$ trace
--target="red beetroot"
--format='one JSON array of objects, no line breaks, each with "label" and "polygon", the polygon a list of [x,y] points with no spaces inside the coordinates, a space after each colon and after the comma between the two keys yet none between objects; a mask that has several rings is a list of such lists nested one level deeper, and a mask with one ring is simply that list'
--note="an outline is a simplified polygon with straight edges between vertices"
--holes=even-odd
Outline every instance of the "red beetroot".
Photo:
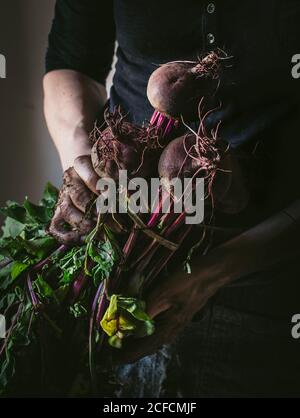
[{"label": "red beetroot", "polygon": [[159,173],[164,185],[168,188],[171,180],[177,177],[182,178],[205,178],[208,192],[212,199],[213,204],[216,208],[225,213],[233,214],[241,212],[247,205],[249,201],[249,193],[245,184],[240,164],[236,153],[223,141],[215,139],[216,137],[210,138],[205,135],[201,136],[197,134],[191,133],[175,139],[166,147],[161,156],[159,163]]},{"label": "red beetroot", "polygon": [[220,73],[220,57],[214,52],[212,52],[197,63],[197,62],[184,61],[172,62],[163,65],[153,72],[148,82],[147,95],[151,104],[157,112],[165,116],[176,119],[182,117],[186,120],[191,120],[196,118],[198,113],[198,105],[202,98],[208,99],[207,102],[211,101],[218,86]]},{"label": "red beetroot", "polygon": [[119,170],[128,170],[128,177],[137,176],[147,178],[152,174],[155,167],[154,160],[157,163],[161,150],[157,133],[154,129],[136,126],[126,121],[118,109],[112,114],[106,112],[105,117],[107,127],[102,131],[96,127],[93,133],[93,139],[95,143],[92,150],[92,160],[93,166],[97,174],[102,178],[111,178],[117,181],[119,174]]}]

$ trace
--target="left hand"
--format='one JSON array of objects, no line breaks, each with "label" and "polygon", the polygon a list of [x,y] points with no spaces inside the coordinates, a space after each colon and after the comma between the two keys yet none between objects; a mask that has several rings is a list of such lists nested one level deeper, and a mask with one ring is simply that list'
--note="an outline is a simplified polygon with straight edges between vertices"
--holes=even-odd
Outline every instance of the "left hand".
[{"label": "left hand", "polygon": [[147,312],[151,318],[155,320],[155,331],[152,336],[139,339],[130,338],[124,342],[122,350],[113,351],[113,358],[118,363],[132,363],[147,355],[152,354],[163,345],[172,342],[191,320],[195,314],[205,306],[208,301],[217,291],[221,286],[217,280],[212,279],[214,272],[210,269],[203,268],[203,270],[200,274],[192,275],[180,271],[170,276],[156,286],[149,295],[147,299]]}]

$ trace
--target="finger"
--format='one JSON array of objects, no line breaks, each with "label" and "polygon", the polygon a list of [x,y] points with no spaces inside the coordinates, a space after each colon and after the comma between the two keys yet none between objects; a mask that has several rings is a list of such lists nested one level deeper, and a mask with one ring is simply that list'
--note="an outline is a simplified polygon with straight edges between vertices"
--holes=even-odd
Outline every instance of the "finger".
[{"label": "finger", "polygon": [[68,194],[73,202],[74,206],[82,212],[85,213],[89,207],[95,196],[86,186],[85,184],[76,172],[74,168],[69,168],[64,174],[64,184]]},{"label": "finger", "polygon": [[99,194],[97,191],[97,183],[99,179],[99,177],[96,173],[92,165],[91,159],[92,158],[88,155],[84,156],[81,156],[75,159],[74,164],[74,168],[77,173],[89,189],[95,194]]},{"label": "finger", "polygon": [[69,195],[65,193],[59,204],[61,214],[65,222],[66,222],[72,227],[80,233],[80,235],[85,235],[89,233],[93,227],[95,223],[90,220],[85,218],[84,213],[83,213],[73,205],[73,203]]},{"label": "finger", "polygon": [[70,245],[78,243],[80,240],[80,236],[79,232],[75,230],[71,231],[66,230],[66,224],[64,219],[62,215],[60,207],[57,207],[54,215],[52,219],[51,223],[49,227],[49,233],[59,242],[64,245]]}]

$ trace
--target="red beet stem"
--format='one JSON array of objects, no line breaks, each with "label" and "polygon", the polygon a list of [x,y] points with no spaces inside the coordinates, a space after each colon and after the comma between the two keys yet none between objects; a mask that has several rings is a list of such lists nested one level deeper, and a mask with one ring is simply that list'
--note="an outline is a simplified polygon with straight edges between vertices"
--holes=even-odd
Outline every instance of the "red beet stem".
[{"label": "red beet stem", "polygon": [[[151,270],[148,274],[145,279],[144,286],[148,286],[152,283],[169,261],[171,259],[174,254],[174,252],[169,251],[169,253],[167,256],[163,251],[160,261],[155,263],[154,267]],[[192,227],[191,224],[183,233],[178,242],[179,246],[180,245],[189,233]]]},{"label": "red beet stem", "polygon": [[167,124],[166,128],[164,132],[164,136],[166,136],[170,135],[175,124],[175,120],[174,119],[170,119]]},{"label": "red beet stem", "polygon": [[[148,263],[147,259],[149,258],[145,259],[146,256],[153,256],[160,245],[157,241],[153,240],[144,250],[132,264],[131,268],[138,265],[144,259],[144,263]],[[160,212],[162,208],[164,202],[170,195],[168,192],[164,191],[165,194],[163,196],[160,200],[159,204],[147,225],[147,227],[154,227],[161,221]],[[166,238],[180,226],[181,226],[182,222],[185,218],[185,213],[183,212],[180,216],[175,219],[171,224],[166,226],[162,232],[162,236]],[[170,212],[166,214],[165,218],[162,222],[165,224],[170,221],[172,221],[174,215],[171,211],[173,201],[171,201]],[[167,228],[171,228],[170,230]]]},{"label": "red beet stem", "polygon": [[123,259],[121,263],[117,268],[115,273],[111,281],[110,286],[110,290],[116,291],[118,289],[120,280],[120,276],[122,272],[122,265],[126,262],[134,248],[136,242],[139,235],[139,233],[138,229],[134,228],[131,232],[123,248]]},{"label": "red beet stem", "polygon": [[[142,272],[147,266],[150,263],[160,246],[159,242],[153,240],[150,244],[148,248],[146,248],[142,255],[139,257],[136,263],[133,264],[137,266],[137,272]],[[165,228],[165,229],[162,233],[163,238],[168,238],[173,233],[180,227],[183,225],[186,216],[185,212],[182,212],[172,223],[172,224]],[[170,213],[172,214],[168,214],[168,218],[174,214]],[[173,252],[170,253],[173,254]]]},{"label": "red beet stem", "polygon": [[68,247],[64,245],[62,245],[49,256],[45,259],[40,262],[33,267],[33,271],[35,272],[39,272],[44,266],[51,263],[53,257],[60,255],[67,251]]},{"label": "red beet stem", "polygon": [[[161,187],[158,194],[159,201],[157,205],[153,211],[151,216],[147,224],[148,229],[149,228],[152,228],[156,226],[157,225],[159,220],[159,216],[161,213],[163,206],[163,205],[167,198],[169,198],[169,193],[164,191]],[[160,194],[162,191],[162,196],[160,200]]]},{"label": "red beet stem", "polygon": [[96,318],[96,324],[98,328],[101,321],[103,317],[105,312],[107,299],[106,296],[105,291],[103,290],[100,296]]},{"label": "red beet stem", "polygon": [[[83,268],[73,283],[70,295],[71,304],[74,304],[78,299],[82,291],[86,285],[89,277],[85,272],[84,268]],[[89,271],[91,269],[93,265],[93,261],[89,259],[87,267]]]},{"label": "red beet stem", "polygon": [[152,125],[155,125],[159,116],[159,112],[158,111],[154,111],[154,112],[150,121],[151,126]]},{"label": "red beet stem", "polygon": [[172,131],[172,129],[178,125],[178,121],[163,114],[156,110],[153,114],[150,121],[150,126],[152,126],[156,127],[156,129],[161,131],[161,134],[163,138],[164,138],[170,135]]},{"label": "red beet stem", "polygon": [[167,228],[164,235],[166,237],[168,237],[180,227],[183,223],[186,217],[186,213],[184,212],[183,211],[169,227],[167,227]]}]

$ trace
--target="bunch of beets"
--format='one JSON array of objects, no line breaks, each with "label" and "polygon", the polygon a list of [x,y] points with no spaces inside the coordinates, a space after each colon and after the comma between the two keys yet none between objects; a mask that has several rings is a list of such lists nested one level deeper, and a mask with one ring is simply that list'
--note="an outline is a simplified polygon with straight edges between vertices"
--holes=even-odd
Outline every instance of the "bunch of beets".
[{"label": "bunch of beets", "polygon": [[[48,233],[48,225],[53,215],[58,196],[54,188],[48,187],[40,205],[36,206],[28,202],[21,206],[10,202],[3,212],[7,217],[0,246],[0,312],[5,314],[7,325],[6,335],[0,346],[0,393],[6,390],[14,374],[19,353],[33,341],[39,341],[41,325],[49,327],[52,338],[62,338],[66,324],[66,313],[87,325],[86,337],[90,368],[93,369],[93,352],[108,342],[112,347],[121,348],[124,338],[142,338],[155,332],[155,323],[147,316],[145,302],[148,288],[154,285],[184,244],[188,249],[185,267],[190,272],[190,259],[194,250],[206,252],[211,244],[209,237],[214,228],[214,213],[236,214],[242,212],[249,202],[249,194],[242,175],[238,153],[219,137],[220,122],[208,133],[206,127],[206,119],[214,110],[214,99],[219,86],[223,58],[218,53],[213,52],[196,62],[181,61],[164,64],[153,73],[149,80],[147,93],[149,101],[155,110],[149,123],[139,127],[129,123],[118,108],[113,113],[105,112],[103,126],[95,126],[91,136],[93,146],[91,158],[94,169],[100,178],[109,178],[118,183],[119,170],[127,170],[129,178],[141,177],[149,182],[155,176],[162,180],[154,208],[147,201],[149,212],[136,214],[130,211],[125,215],[113,213],[103,215],[95,210],[97,195],[86,212],[87,218],[94,219],[95,223],[83,242],[76,242],[71,246],[63,245]],[[175,198],[172,187],[172,180],[189,178],[191,183],[191,193],[194,193],[196,179],[205,179],[205,218],[199,226],[186,223],[187,212],[175,213]],[[197,129],[192,129],[187,123],[198,120]],[[167,213],[161,209],[167,200],[169,207]],[[195,237],[186,245],[186,236]],[[125,191],[128,201],[131,195]]]}]

